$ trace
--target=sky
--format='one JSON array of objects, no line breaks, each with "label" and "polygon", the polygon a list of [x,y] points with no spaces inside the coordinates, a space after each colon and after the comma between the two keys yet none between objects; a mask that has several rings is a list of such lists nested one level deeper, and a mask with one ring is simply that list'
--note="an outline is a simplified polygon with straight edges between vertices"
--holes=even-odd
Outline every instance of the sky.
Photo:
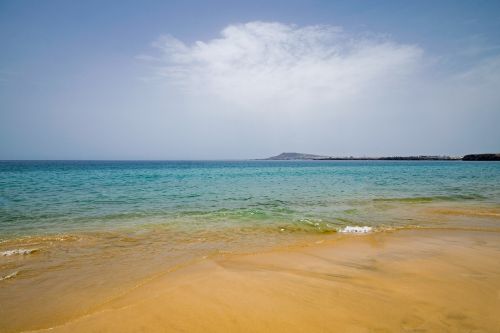
[{"label": "sky", "polygon": [[300,152],[336,156],[457,155],[500,151],[500,1],[260,1],[129,1],[0,0],[0,159],[238,159],[266,157],[284,152]]}]

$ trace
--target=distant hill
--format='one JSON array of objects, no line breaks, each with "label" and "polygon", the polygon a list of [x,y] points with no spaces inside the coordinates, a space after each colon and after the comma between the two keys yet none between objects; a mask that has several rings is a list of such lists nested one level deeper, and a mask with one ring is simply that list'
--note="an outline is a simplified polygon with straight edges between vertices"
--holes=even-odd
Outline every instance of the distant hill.
[{"label": "distant hill", "polygon": [[[414,160],[433,161],[446,160],[444,161],[453,160],[461,160],[463,157],[437,156],[428,155],[410,156],[399,156],[377,157],[335,157],[301,153],[289,152],[285,152],[275,156],[270,157],[263,160]],[[467,155],[462,159],[467,160],[498,160],[500,156],[499,154],[477,154],[475,155]]]},{"label": "distant hill", "polygon": [[327,158],[327,156],[316,155],[312,154],[308,154],[292,152],[285,152],[275,156],[274,156],[267,158],[263,159],[266,160],[311,160],[318,159]]},{"label": "distant hill", "polygon": [[463,158],[464,161],[500,161],[500,154],[472,154],[468,155],[465,155]]}]

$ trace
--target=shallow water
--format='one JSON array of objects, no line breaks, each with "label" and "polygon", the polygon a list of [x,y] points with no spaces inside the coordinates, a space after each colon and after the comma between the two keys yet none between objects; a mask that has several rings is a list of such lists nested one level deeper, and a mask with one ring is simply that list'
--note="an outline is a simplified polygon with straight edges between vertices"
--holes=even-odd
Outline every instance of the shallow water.
[{"label": "shallow water", "polygon": [[176,161],[154,162],[58,161],[0,161],[0,278],[17,279],[43,273],[53,267],[64,267],[68,262],[100,260],[111,261],[116,259],[123,263],[150,257],[160,258],[165,262],[222,252],[245,252],[313,240],[319,235],[346,230],[359,230],[359,226],[374,231],[414,228],[466,229],[500,231],[500,162],[354,161]]}]

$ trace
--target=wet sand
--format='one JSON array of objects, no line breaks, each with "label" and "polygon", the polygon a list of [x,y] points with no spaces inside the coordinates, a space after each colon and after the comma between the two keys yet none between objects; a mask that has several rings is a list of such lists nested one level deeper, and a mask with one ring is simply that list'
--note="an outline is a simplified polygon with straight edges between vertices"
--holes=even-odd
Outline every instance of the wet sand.
[{"label": "wet sand", "polygon": [[[318,240],[314,246],[300,246],[264,253],[241,255],[218,255],[205,258],[160,275],[88,311],[86,315],[64,322],[54,320],[54,325],[44,321],[44,328],[40,332],[271,332],[500,332],[500,232],[445,230],[407,230],[403,231],[329,237]],[[75,299],[90,297],[75,292]],[[25,320],[29,320],[29,313],[25,313]],[[57,300],[47,299],[48,304]]]}]

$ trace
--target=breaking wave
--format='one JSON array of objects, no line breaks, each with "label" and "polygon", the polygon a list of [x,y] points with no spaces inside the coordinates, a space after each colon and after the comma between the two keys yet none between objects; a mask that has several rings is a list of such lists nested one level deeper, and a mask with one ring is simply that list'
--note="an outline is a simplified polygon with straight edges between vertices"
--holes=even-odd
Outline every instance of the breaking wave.
[{"label": "breaking wave", "polygon": [[0,256],[4,256],[21,255],[28,255],[36,252],[40,250],[37,249],[15,249],[11,250],[8,250],[0,252]]},{"label": "breaking wave", "polygon": [[373,228],[368,226],[347,226],[343,228],[341,228],[337,231],[340,233],[369,233],[373,231]]}]

